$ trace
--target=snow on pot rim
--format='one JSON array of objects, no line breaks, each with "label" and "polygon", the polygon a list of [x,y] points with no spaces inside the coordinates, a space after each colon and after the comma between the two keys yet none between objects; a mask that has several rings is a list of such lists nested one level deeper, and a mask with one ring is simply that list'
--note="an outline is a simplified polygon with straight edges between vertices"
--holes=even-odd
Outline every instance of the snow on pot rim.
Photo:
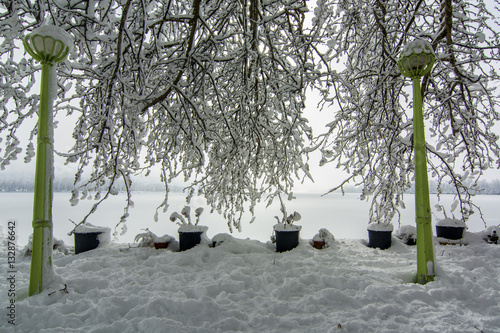
[{"label": "snow on pot rim", "polygon": [[76,227],[75,228],[73,232],[76,233],[82,234],[95,233],[108,233],[108,235],[111,231],[111,229],[107,227],[103,227],[95,226],[89,223],[84,223],[86,224],[81,224]]},{"label": "snow on pot rim", "polygon": [[187,224],[183,224],[178,228],[178,232],[182,232],[186,233],[193,232],[206,232],[208,229],[208,227],[206,226],[193,225]]},{"label": "snow on pot rim", "polygon": [[466,224],[463,220],[447,218],[446,219],[442,219],[437,221],[436,224],[436,226],[445,227],[455,227],[466,228]]},{"label": "snow on pot rim", "polygon": [[174,241],[175,238],[169,235],[164,235],[160,237],[155,235],[153,235],[153,242],[156,243],[166,243]]},{"label": "snow on pot rim", "polygon": [[368,225],[367,230],[372,231],[377,231],[392,232],[394,229],[394,227],[392,223],[387,223],[389,224],[383,223],[373,222]]},{"label": "snow on pot rim", "polygon": [[283,223],[278,223],[274,225],[273,228],[276,231],[300,231],[302,227],[303,226],[297,225],[290,225]]},{"label": "snow on pot rim", "polygon": [[85,223],[77,226],[73,231],[75,239],[75,254],[77,254],[88,251],[107,244],[111,243],[111,229],[106,227],[101,227],[95,226],[89,223]]}]

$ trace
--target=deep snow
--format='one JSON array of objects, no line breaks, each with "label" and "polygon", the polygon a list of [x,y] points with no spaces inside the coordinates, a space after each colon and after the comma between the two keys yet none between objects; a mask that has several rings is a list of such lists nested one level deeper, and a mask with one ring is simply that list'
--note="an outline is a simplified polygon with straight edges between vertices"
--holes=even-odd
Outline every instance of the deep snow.
[{"label": "deep snow", "polygon": [[[366,247],[363,240],[337,239],[330,248],[318,250],[309,245],[307,239],[302,239],[299,247],[290,252],[275,253],[273,243],[222,237],[223,242],[213,249],[204,244],[184,252],[146,248],[131,248],[129,244],[112,243],[94,250],[76,255],[54,251],[54,267],[59,279],[41,294],[16,302],[16,332],[228,332],[500,332],[500,245],[486,244],[476,235],[467,232],[468,246],[442,245],[436,242],[435,250],[438,272],[437,281],[424,285],[412,283],[416,267],[416,247],[404,245],[394,237],[391,249],[383,251]],[[27,287],[30,260],[18,253],[16,282],[18,297]],[[13,328],[3,314],[0,331]],[[6,258],[5,229],[1,248],[2,258]],[[4,277],[1,281],[3,300],[8,282]],[[6,272],[6,260],[1,260],[2,272]],[[7,312],[4,300],[3,312]]]}]

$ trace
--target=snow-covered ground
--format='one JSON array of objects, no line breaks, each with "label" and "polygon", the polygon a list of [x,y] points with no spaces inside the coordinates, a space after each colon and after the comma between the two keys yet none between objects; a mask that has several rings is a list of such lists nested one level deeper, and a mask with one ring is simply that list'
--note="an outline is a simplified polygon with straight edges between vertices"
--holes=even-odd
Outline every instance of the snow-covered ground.
[{"label": "snow-covered ground", "polygon": [[[55,193],[54,234],[66,243],[67,254],[55,250],[53,264],[58,280],[39,295],[23,299],[27,291],[30,260],[21,253],[31,229],[30,225],[32,193],[0,194],[0,230],[0,267],[4,274],[0,280],[2,305],[0,332],[103,332],[322,332],[500,332],[500,245],[486,244],[477,233],[485,228],[481,222],[469,221],[466,236],[469,246],[435,244],[435,252],[438,274],[434,282],[422,286],[412,282],[416,272],[416,247],[404,245],[393,236],[393,247],[383,251],[366,247],[368,203],[358,202],[356,194],[321,198],[313,195],[298,196],[289,211],[297,210],[302,216],[301,242],[298,248],[286,253],[276,253],[274,245],[268,241],[278,210],[258,210],[254,224],[244,224],[243,233],[217,239],[229,239],[213,249],[205,244],[184,252],[136,247],[131,241],[140,229],[148,227],[160,236],[167,233],[177,238],[176,225],[167,220],[172,210],[180,210],[185,204],[181,195],[171,197],[171,210],[156,223],[151,220],[154,210],[161,198],[161,194],[144,193],[135,197],[135,208],[131,210],[128,233],[111,243],[92,251],[73,255],[73,238],[65,234],[72,229],[68,218],[78,221],[93,201],[81,202],[77,208],[64,208],[69,198],[67,194]],[[7,221],[15,218],[18,244],[15,260],[15,327],[8,322],[11,282],[8,264]],[[91,223],[112,227],[121,214],[124,197],[117,196],[92,217]],[[487,223],[491,226],[499,224],[497,210],[498,196],[480,196],[479,200]],[[328,228],[337,239],[329,249],[317,250],[307,243],[320,228]],[[208,226],[208,239],[228,231],[217,215],[203,213],[202,222]],[[402,225],[413,225],[411,196],[402,217]]]},{"label": "snow-covered ground", "polygon": [[[94,250],[76,255],[54,251],[54,267],[59,279],[41,294],[16,302],[15,328],[9,324],[4,300],[0,332],[104,332],[331,332],[500,332],[500,245],[487,244],[468,232],[469,246],[435,244],[438,273],[435,282],[424,285],[412,283],[416,267],[416,248],[402,244],[394,237],[391,249],[383,251],[366,247],[362,240],[337,239],[332,247],[318,250],[309,245],[307,239],[302,239],[299,247],[289,252],[275,253],[273,243],[230,238],[214,249],[204,244],[184,252],[175,252],[168,249],[130,248],[128,244],[112,243]],[[16,260],[16,290],[18,297],[26,292],[30,260],[18,253]],[[0,251],[2,259],[7,257],[4,229]],[[3,301],[7,294],[8,282],[4,276],[1,280]],[[2,273],[7,271],[7,260],[1,260]]]}]

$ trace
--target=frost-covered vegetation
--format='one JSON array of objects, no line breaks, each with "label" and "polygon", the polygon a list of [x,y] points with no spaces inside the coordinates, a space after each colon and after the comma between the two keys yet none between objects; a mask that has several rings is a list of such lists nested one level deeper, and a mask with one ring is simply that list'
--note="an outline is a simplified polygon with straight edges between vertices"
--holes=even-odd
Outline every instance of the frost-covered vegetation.
[{"label": "frost-covered vegetation", "polygon": [[[24,175],[17,175],[10,173],[7,175],[0,173],[0,192],[32,192],[34,187],[32,175],[28,176]],[[139,179],[133,181],[131,188],[134,191],[161,192],[165,191],[163,183],[147,180]],[[477,182],[479,190],[477,194],[500,194],[500,180],[486,180],[482,179]],[[68,176],[64,177],[56,177],[54,180],[53,189],[57,192],[70,192],[74,189],[73,178]],[[452,184],[441,184],[441,193],[446,194],[451,194],[455,193],[455,189]],[[363,190],[361,186],[356,187],[348,185],[343,187],[346,193],[359,193]],[[170,185],[170,193],[182,193],[185,187],[178,185]],[[437,193],[437,182],[431,180],[429,185],[430,187],[430,193]],[[117,183],[115,189],[119,192],[125,192],[128,190],[123,183]],[[414,188],[412,187],[405,191],[405,193],[414,193]]]},{"label": "frost-covered vegetation", "polygon": [[[184,177],[195,189],[203,194],[212,208],[224,213],[229,226],[238,228],[245,201],[250,203],[250,209],[265,193],[271,201],[278,193],[291,191],[296,174],[307,172],[308,168],[303,152],[306,137],[312,135],[306,119],[302,115],[309,60],[312,56],[312,36],[304,31],[306,6],[304,1],[143,1],[130,0],[126,1],[46,1],[34,3],[23,1],[3,2],[1,9],[0,35],[3,39],[2,58],[6,60],[2,67],[4,97],[1,102],[4,109],[0,131],[6,135],[4,156],[0,162],[2,168],[23,151],[16,134],[24,119],[35,115],[38,96],[29,94],[37,67],[31,60],[13,56],[18,42],[35,27],[44,23],[60,26],[75,37],[75,46],[67,61],[59,69],[59,97],[55,104],[55,111],[80,114],[73,135],[75,143],[71,151],[63,153],[69,163],[76,163],[75,186],[77,190],[102,192],[101,200],[114,193],[116,183],[120,181],[129,189],[132,174],[149,172],[152,167],[161,167],[161,178],[167,194],[170,181],[177,176]],[[9,112],[8,102],[16,104],[17,112]],[[167,196],[163,205],[167,208]]]},{"label": "frost-covered vegetation", "polygon": [[[161,169],[160,177],[166,196],[160,208],[167,211],[171,180],[181,177],[191,188],[187,195],[203,194],[211,208],[222,213],[230,228],[240,228],[241,215],[263,199],[269,202],[282,194],[289,195],[296,181],[311,176],[307,153],[319,149],[323,153],[322,166],[329,163],[348,172],[350,177],[331,190],[342,189],[345,184],[361,184],[364,197],[373,197],[371,220],[390,220],[403,204],[402,195],[410,188],[413,175],[411,97],[405,87],[409,84],[397,69],[396,61],[404,45],[417,38],[429,41],[438,57],[433,71],[423,78],[424,111],[430,134],[428,144],[430,171],[437,180],[439,192],[450,182],[459,197],[461,212],[465,218],[475,209],[470,197],[479,189],[478,180],[484,170],[500,166],[500,150],[494,126],[499,117],[499,98],[493,87],[500,81],[497,70],[500,57],[498,24],[484,1],[409,1],[403,8],[400,1],[320,0],[314,3],[303,0],[243,1],[206,0],[40,1],[0,0],[0,170],[24,154],[27,161],[33,158],[35,130],[28,120],[37,116],[38,98],[34,77],[40,66],[22,53],[21,40],[41,24],[59,25],[74,38],[75,45],[67,60],[58,67],[58,93],[53,107],[59,119],[67,114],[79,116],[73,132],[74,146],[61,154],[75,169],[72,203],[77,203],[82,193],[94,193],[98,204],[122,186],[129,195],[121,223],[125,222],[130,206],[133,174],[148,175],[152,169]],[[319,107],[324,109],[326,132],[314,135],[303,112],[306,92],[311,88],[321,92]],[[31,132],[25,143],[21,132]]]},{"label": "frost-covered vegetation", "polygon": [[[365,197],[372,197],[371,219],[375,221],[392,219],[404,205],[403,194],[413,183],[413,136],[411,82],[403,77],[398,70],[397,61],[404,46],[415,39],[421,39],[430,43],[436,55],[436,61],[433,70],[422,78],[421,90],[424,101],[423,108],[427,129],[427,151],[430,176],[438,181],[438,191],[442,191],[450,184],[454,187],[460,203],[460,210],[465,220],[476,209],[470,198],[480,189],[477,182],[485,169],[500,167],[499,136],[492,127],[500,119],[497,87],[499,80],[500,39],[497,9],[492,8],[497,1],[405,1],[374,1],[367,5],[366,1],[348,0],[319,1],[317,20],[323,20],[325,28],[321,37],[324,47],[323,57],[315,59],[314,68],[327,68],[328,76],[318,76],[314,84],[323,94],[323,106],[336,105],[335,112],[327,122],[328,132],[318,137],[316,142],[323,152],[322,164],[331,164],[348,172],[351,176],[330,191],[340,189],[347,183],[362,184]],[[345,69],[336,72],[332,66],[336,62],[345,63]]]}]

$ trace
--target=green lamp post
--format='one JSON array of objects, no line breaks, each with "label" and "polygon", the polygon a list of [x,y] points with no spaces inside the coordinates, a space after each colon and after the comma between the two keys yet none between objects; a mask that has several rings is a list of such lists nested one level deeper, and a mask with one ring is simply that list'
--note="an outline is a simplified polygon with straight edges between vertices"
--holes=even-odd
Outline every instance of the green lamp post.
[{"label": "green lamp post", "polygon": [[53,242],[52,235],[52,183],[54,171],[53,166],[53,124],[52,103],[56,88],[55,79],[55,65],[64,60],[69,52],[69,45],[71,38],[63,29],[53,26],[41,26],[23,39],[24,49],[37,61],[42,64],[37,137],[33,215],[33,237],[32,242],[33,246],[30,271],[29,296],[38,293],[49,284],[53,276],[52,261],[52,246]]},{"label": "green lamp post", "polygon": [[421,40],[416,40],[406,45],[401,54],[398,63],[398,67],[403,75],[412,79],[413,83],[413,105],[414,109],[413,124],[414,130],[413,135],[414,153],[415,175],[415,201],[417,232],[417,282],[424,284],[434,280],[435,272],[434,256],[431,220],[431,213],[427,169],[427,163],[422,105],[421,86],[420,88],[421,77],[430,72],[434,64],[435,56],[432,47],[428,42]]}]

